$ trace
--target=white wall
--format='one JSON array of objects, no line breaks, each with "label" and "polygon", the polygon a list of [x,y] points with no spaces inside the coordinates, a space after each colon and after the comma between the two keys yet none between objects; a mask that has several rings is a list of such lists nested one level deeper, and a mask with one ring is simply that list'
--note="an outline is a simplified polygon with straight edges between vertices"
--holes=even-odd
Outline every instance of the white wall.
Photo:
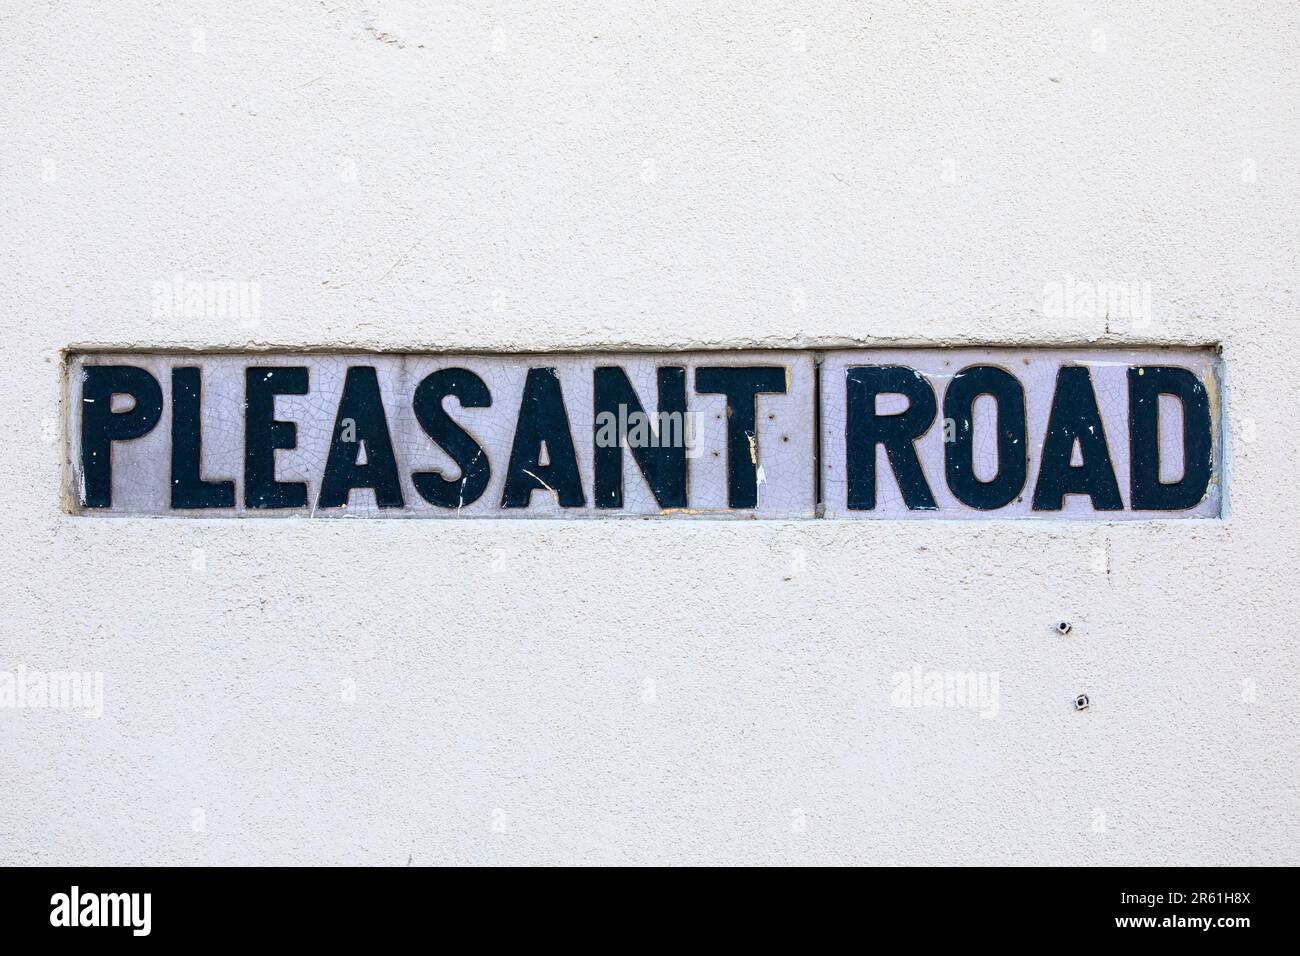
[{"label": "white wall", "polygon": [[[759,4],[326,3],[46,4],[4,9],[0,107],[6,410],[0,668],[103,671],[104,714],[0,708],[0,863],[482,862],[1300,863],[1295,441],[1300,8],[1288,3]],[[1230,447],[1227,520],[1159,523],[871,522],[273,522],[77,518],[61,513],[61,350],[72,347],[296,347],[513,350],[871,345],[896,343],[1223,343]],[[999,714],[891,707],[892,675],[913,667],[999,674]],[[261,322],[154,317],[152,287],[174,277],[259,283]],[[1150,282],[1153,321],[1044,315],[1044,285],[1065,278]]]}]

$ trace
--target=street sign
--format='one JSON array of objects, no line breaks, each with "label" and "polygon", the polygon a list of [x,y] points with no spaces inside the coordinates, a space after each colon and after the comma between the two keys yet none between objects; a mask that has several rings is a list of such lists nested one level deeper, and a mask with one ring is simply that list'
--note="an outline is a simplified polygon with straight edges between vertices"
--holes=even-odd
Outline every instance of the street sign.
[{"label": "street sign", "polygon": [[661,354],[594,353],[585,355],[129,354],[75,356],[70,368],[71,499],[81,513],[197,516],[466,517],[726,516],[776,518],[812,517],[815,511],[814,359],[811,354],[784,352]]},{"label": "street sign", "polygon": [[828,352],[821,367],[821,448],[823,513],[834,518],[1080,518],[1110,520],[1219,516],[1222,498],[1221,399],[1216,352],[1203,349],[956,349],[922,348]]},{"label": "street sign", "polygon": [[915,349],[641,354],[461,355],[319,353],[74,353],[68,367],[68,509],[80,514],[215,517],[439,517],[1058,518],[1095,520],[1218,517],[1222,506],[1221,394],[1217,352],[1201,349]]}]

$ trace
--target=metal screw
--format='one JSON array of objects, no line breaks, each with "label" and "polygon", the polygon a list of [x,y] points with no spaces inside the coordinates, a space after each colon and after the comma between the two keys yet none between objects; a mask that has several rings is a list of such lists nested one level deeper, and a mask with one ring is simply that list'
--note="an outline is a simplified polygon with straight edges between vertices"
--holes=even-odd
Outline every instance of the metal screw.
[{"label": "metal screw", "polygon": [[1063,635],[1070,633],[1072,626],[1070,622],[1066,621],[1060,621],[1056,626],[1056,630]]},{"label": "metal screw", "polygon": [[1076,711],[1082,711],[1088,709],[1090,705],[1090,700],[1087,694],[1079,694],[1074,701],[1074,706]]}]

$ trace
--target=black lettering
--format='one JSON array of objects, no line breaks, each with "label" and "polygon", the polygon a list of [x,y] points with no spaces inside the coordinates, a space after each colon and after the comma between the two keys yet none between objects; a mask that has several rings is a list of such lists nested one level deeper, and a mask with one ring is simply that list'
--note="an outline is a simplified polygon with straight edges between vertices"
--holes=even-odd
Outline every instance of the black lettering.
[{"label": "black lettering", "polygon": [[202,478],[202,440],[201,417],[202,384],[200,367],[175,367],[172,372],[172,409],[171,430],[172,446],[171,469],[171,508],[176,509],[214,509],[235,507],[236,494],[233,480],[208,481]]},{"label": "black lettering", "polygon": [[[1009,504],[1022,492],[1027,476],[1027,427],[1024,389],[1018,379],[1004,369],[994,366],[973,366],[956,373],[947,389],[944,398],[945,429],[949,420],[954,430],[951,438],[945,433],[945,472],[949,489],[958,500],[977,510],[994,510]],[[974,434],[973,411],[975,400],[982,395],[989,395],[997,405],[997,471],[993,478],[983,482],[976,475],[974,469]]]},{"label": "black lettering", "polygon": [[250,367],[245,370],[246,386],[245,409],[245,504],[246,508],[265,509],[301,508],[307,506],[307,487],[305,482],[280,482],[275,479],[275,450],[292,449],[297,446],[296,423],[274,420],[275,396],[280,395],[306,395],[308,390],[309,373],[307,367]]},{"label": "black lettering", "polygon": [[[1066,494],[1087,494],[1097,511],[1122,510],[1123,506],[1089,370],[1083,366],[1062,366],[1058,372],[1047,432],[1042,447],[1040,468],[1032,505],[1034,511],[1061,511]],[[1076,440],[1082,456],[1082,465],[1072,467],[1071,460]]]},{"label": "black lettering", "polygon": [[[581,507],[585,502],[575,449],[557,371],[554,367],[537,367],[528,369],[503,491],[502,508],[528,508],[533,490],[542,489],[554,492],[562,507]],[[544,443],[550,462],[544,466],[539,464]]]},{"label": "black lettering", "polygon": [[489,389],[479,376],[464,368],[449,368],[436,371],[425,377],[416,388],[414,399],[414,413],[423,430],[453,459],[460,471],[459,479],[447,479],[438,471],[415,472],[411,478],[418,493],[430,504],[447,508],[458,508],[476,502],[485,491],[490,479],[490,466],[486,453],[474,438],[452,419],[443,406],[443,400],[450,395],[456,397],[462,408],[491,407],[492,401]]},{"label": "black lettering", "polygon": [[757,507],[758,444],[756,420],[756,397],[762,393],[786,393],[787,368],[781,366],[720,366],[696,368],[696,392],[703,394],[722,394],[726,396],[728,488],[728,503],[730,508],[747,509]]},{"label": "black lettering", "polygon": [[[81,453],[84,506],[91,508],[110,508],[112,501],[112,442],[135,440],[150,432],[158,424],[162,409],[162,391],[157,379],[147,371],[135,366],[109,366],[89,365],[82,368]],[[128,411],[112,412],[112,397],[119,394],[129,395],[135,403]]]},{"label": "black lettering", "polygon": [[[1130,448],[1130,507],[1134,510],[1157,510],[1168,511],[1192,508],[1204,498],[1212,476],[1212,437],[1208,394],[1203,383],[1188,369],[1168,366],[1142,366],[1128,369]],[[1158,397],[1163,394],[1174,396],[1182,405],[1183,474],[1177,482],[1164,483],[1159,478],[1160,446]]]},{"label": "black lettering", "polygon": [[[631,447],[635,461],[661,508],[683,508],[687,506],[686,411],[686,376],[684,368],[668,366],[657,369],[658,405],[657,446]],[[612,366],[600,366],[594,370],[595,445],[594,458],[594,499],[597,508],[622,508],[624,499],[623,480],[625,425],[632,415],[646,416],[624,369]],[[602,421],[603,416],[612,416],[616,424],[612,430],[615,441],[612,445],[602,444],[600,435],[612,431]]]},{"label": "black lettering", "polygon": [[[319,508],[333,508],[347,506],[352,489],[369,488],[374,490],[378,508],[402,508],[404,503],[397,464],[388,427],[376,370],[373,366],[351,366],[347,370],[318,500]],[[363,443],[366,454],[366,464],[357,464]]]},{"label": "black lettering", "polygon": [[[908,510],[935,510],[937,505],[925,477],[914,443],[930,429],[937,412],[935,393],[927,380],[916,370],[903,366],[860,366],[848,368],[846,376],[847,425],[846,432],[847,505],[849,510],[874,510],[877,499],[876,446],[882,443]],[[876,414],[877,397],[881,394],[902,394],[910,403],[904,412],[888,415]]]}]

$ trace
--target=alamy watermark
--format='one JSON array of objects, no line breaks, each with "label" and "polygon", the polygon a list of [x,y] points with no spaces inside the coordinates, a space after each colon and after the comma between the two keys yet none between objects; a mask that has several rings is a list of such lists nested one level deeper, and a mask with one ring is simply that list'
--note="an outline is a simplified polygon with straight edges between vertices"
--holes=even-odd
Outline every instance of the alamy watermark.
[{"label": "alamy watermark", "polygon": [[1150,281],[1101,281],[1079,280],[1067,274],[1062,281],[1048,281],[1043,288],[1043,314],[1049,318],[1080,319],[1104,318],[1114,321],[1128,321],[1136,329],[1146,328],[1152,321],[1152,289]]},{"label": "alamy watermark", "polygon": [[595,416],[595,443],[597,447],[660,448],[686,448],[686,458],[696,458],[701,452],[697,439],[702,432],[703,414],[696,412],[660,412],[651,414],[638,410],[629,411],[627,405],[619,404],[616,412],[603,411]]},{"label": "alamy watermark", "polygon": [[25,665],[19,665],[15,671],[0,671],[0,708],[27,709],[81,709],[87,717],[98,718],[103,714],[103,688],[104,676],[102,672],[69,672],[28,670]]},{"label": "alamy watermark", "polygon": [[891,705],[901,708],[931,708],[966,709],[977,711],[982,719],[997,717],[999,710],[999,676],[997,672],[972,672],[925,670],[917,663],[910,671],[897,672],[892,677]]},{"label": "alamy watermark", "polygon": [[154,318],[219,319],[237,320],[244,328],[255,328],[261,320],[260,285],[257,281],[241,281],[187,280],[183,273],[176,273],[170,282],[155,282],[152,288]]},{"label": "alamy watermark", "polygon": [[72,885],[68,893],[55,893],[50,900],[51,909],[49,920],[51,927],[118,927],[129,928],[136,937],[149,936],[151,931],[151,892],[98,893],[81,891],[79,885]]}]

